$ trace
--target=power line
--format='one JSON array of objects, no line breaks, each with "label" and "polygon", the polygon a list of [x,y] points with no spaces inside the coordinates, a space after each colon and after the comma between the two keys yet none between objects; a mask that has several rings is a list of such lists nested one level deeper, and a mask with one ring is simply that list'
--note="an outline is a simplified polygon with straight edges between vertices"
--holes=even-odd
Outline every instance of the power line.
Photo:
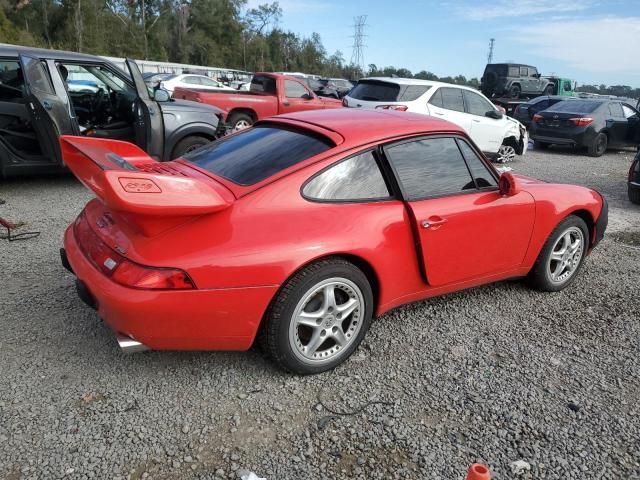
[{"label": "power line", "polygon": [[494,38],[491,38],[489,44],[489,51],[487,61],[488,64],[491,64],[493,61],[493,56],[495,40]]},{"label": "power line", "polygon": [[362,15],[354,18],[354,30],[352,50],[351,64],[360,68],[361,72],[365,72],[364,63],[364,50],[365,46],[364,41],[365,35],[364,31],[367,25],[366,24],[367,15]]}]

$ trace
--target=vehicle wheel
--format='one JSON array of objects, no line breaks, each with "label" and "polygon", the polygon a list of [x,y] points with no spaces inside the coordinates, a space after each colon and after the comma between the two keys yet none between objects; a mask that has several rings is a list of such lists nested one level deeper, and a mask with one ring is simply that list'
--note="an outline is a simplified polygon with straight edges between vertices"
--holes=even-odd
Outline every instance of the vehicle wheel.
[{"label": "vehicle wheel", "polygon": [[339,259],[327,259],[311,265],[294,275],[281,289],[270,306],[262,327],[260,341],[266,353],[283,369],[300,374],[313,374],[332,369],[346,360],[356,349],[368,330],[373,312],[373,296],[371,286],[362,271],[349,262]]},{"label": "vehicle wheel", "polygon": [[589,234],[585,221],[575,215],[571,215],[560,222],[546,241],[533,268],[526,279],[529,286],[540,291],[559,291],[568,286],[575,278],[583,262],[588,245]]},{"label": "vehicle wheel", "polygon": [[230,116],[228,123],[232,131],[237,131],[245,129],[250,127],[254,122],[252,117],[247,114],[243,113],[235,113]]},{"label": "vehicle wheel", "polygon": [[516,85],[514,85],[510,88],[509,92],[509,96],[516,99],[519,98],[521,91],[521,90],[520,86]]},{"label": "vehicle wheel", "polygon": [[595,138],[591,145],[588,146],[588,155],[592,157],[599,157],[603,155],[606,151],[608,143],[608,139],[605,133],[598,133]]},{"label": "vehicle wheel", "polygon": [[628,197],[631,202],[635,204],[640,204],[640,189],[636,188],[632,188],[629,184],[628,187]]},{"label": "vehicle wheel", "polygon": [[496,162],[501,163],[505,163],[510,162],[514,160],[516,155],[516,151],[514,147],[510,145],[502,144],[497,154]]},{"label": "vehicle wheel", "polygon": [[553,95],[554,93],[554,86],[551,84],[547,86],[544,91],[544,95],[549,96]]},{"label": "vehicle wheel", "polygon": [[177,143],[172,153],[171,158],[172,160],[178,158],[199,148],[211,142],[211,140],[205,137],[193,135],[184,138]]},{"label": "vehicle wheel", "polygon": [[550,144],[545,142],[541,142],[536,140],[535,142],[534,140],[534,145],[536,149],[543,150],[549,148]]}]

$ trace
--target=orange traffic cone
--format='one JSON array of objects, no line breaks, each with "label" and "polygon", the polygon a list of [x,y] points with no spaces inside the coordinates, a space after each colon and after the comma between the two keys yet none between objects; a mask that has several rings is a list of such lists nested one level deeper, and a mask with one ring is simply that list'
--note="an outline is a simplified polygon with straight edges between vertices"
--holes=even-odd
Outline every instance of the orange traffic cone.
[{"label": "orange traffic cone", "polygon": [[488,467],[482,464],[474,463],[469,467],[467,475],[466,480],[491,480],[491,475]]}]

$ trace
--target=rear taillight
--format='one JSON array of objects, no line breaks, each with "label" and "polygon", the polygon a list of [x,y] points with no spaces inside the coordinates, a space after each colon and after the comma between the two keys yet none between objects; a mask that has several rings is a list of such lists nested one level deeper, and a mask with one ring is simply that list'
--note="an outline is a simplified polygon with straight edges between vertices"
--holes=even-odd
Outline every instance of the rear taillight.
[{"label": "rear taillight", "polygon": [[83,211],[74,223],[74,236],[81,249],[90,262],[107,277],[124,286],[140,289],[195,289],[195,285],[186,272],[179,269],[159,267],[144,266],[130,261],[107,246],[95,233],[90,226]]},{"label": "rear taillight", "polygon": [[407,111],[408,107],[405,105],[379,105],[374,108],[378,109],[393,110],[400,111]]},{"label": "rear taillight", "polygon": [[535,114],[533,117],[533,122],[540,123],[544,120],[542,116],[538,114]]},{"label": "rear taillight", "polygon": [[593,118],[589,117],[580,117],[578,118],[570,118],[569,120],[577,126],[585,126],[589,125],[593,122]]},{"label": "rear taillight", "polygon": [[342,105],[345,107],[348,107],[348,102],[346,97],[343,97],[342,101]]}]

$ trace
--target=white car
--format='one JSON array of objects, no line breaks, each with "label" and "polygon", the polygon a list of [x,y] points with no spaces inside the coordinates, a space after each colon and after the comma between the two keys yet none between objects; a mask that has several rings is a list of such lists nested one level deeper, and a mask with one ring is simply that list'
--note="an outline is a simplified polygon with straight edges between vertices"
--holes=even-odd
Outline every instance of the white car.
[{"label": "white car", "polygon": [[348,107],[377,109],[390,109],[420,113],[444,119],[463,127],[479,148],[495,161],[503,163],[513,160],[516,155],[525,155],[528,145],[528,135],[525,127],[515,119],[508,117],[478,91],[468,87],[426,80],[384,77],[386,78],[367,78],[359,80],[355,87],[343,98],[343,105]]},{"label": "white car", "polygon": [[201,90],[214,90],[235,91],[234,89],[223,84],[213,79],[203,75],[189,74],[180,74],[168,77],[160,82],[159,87],[168,91],[172,95],[176,87],[187,88]]}]

